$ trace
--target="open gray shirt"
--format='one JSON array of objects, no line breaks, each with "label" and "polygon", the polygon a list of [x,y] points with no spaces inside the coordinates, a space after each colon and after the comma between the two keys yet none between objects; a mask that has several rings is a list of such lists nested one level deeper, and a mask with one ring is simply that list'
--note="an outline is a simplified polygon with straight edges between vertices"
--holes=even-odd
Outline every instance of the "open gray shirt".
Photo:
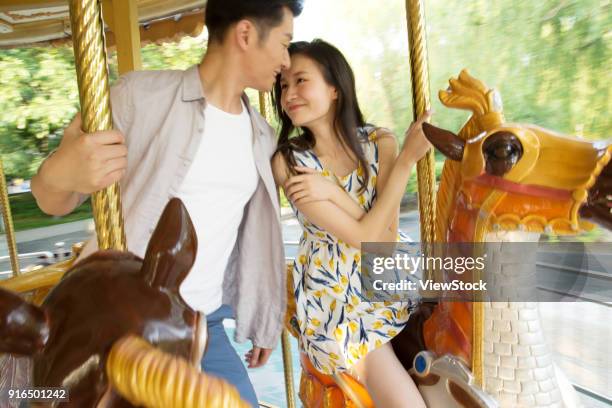
[{"label": "open gray shirt", "polygon": [[[122,202],[128,249],[142,257],[154,228],[168,200],[176,194],[198,149],[204,124],[205,99],[196,65],[185,71],[149,71],[131,72],[121,77],[111,89],[111,98],[114,126],[125,135],[128,149],[128,166],[126,174],[121,183]],[[236,316],[235,340],[239,342],[249,339],[258,347],[275,348],[283,328],[286,305],[286,273],[280,221],[280,209],[270,163],[276,144],[273,128],[250,106],[247,96],[243,95],[251,120],[253,131],[253,153],[259,177],[257,188],[245,208],[236,243],[228,262],[223,285],[223,303],[232,305]],[[92,239],[87,243],[82,256],[86,256],[96,250],[96,242]],[[232,152],[227,152],[227,160],[232,160]]]}]

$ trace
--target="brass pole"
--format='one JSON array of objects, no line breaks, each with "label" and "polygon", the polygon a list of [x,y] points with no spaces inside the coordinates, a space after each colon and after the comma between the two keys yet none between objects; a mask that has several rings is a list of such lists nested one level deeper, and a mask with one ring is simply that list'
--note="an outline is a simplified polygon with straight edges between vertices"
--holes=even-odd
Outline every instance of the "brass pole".
[{"label": "brass pole", "polygon": [[[430,98],[427,57],[424,5],[422,0],[406,0],[411,66],[413,97],[413,111],[415,119],[430,107]],[[421,221],[421,240],[425,243],[443,241],[443,237],[435,237],[435,162],[433,148],[417,165],[419,196],[419,206]],[[477,384],[483,385],[482,347],[483,337],[484,311],[482,302],[473,302],[473,317],[472,361],[472,370]],[[431,278],[433,271],[427,271]]]},{"label": "brass pole", "polygon": [[[83,124],[83,131],[87,133],[103,130],[108,130],[112,128],[112,118],[110,102],[110,92],[108,70],[100,5],[98,0],[69,0],[72,34]],[[99,249],[114,249],[125,250],[126,246],[119,187],[117,183],[101,191],[94,193],[92,197],[92,204]]]},{"label": "brass pole", "polygon": [[0,203],[5,229],[6,240],[10,258],[13,276],[20,276],[20,269],[13,222],[5,177],[2,160],[0,156]]},{"label": "brass pole", "polygon": [[[413,106],[413,116],[415,120],[430,108],[430,97],[425,24],[424,5],[422,0],[406,0],[407,21],[411,71]],[[435,163],[434,152],[432,148],[417,164],[418,187],[421,237],[421,243],[431,243],[436,241],[435,232]]]},{"label": "brass pole", "polygon": [[281,336],[281,340],[283,359],[284,374],[285,380],[285,385],[287,404],[288,408],[296,408],[295,390],[293,374],[292,354],[291,351],[290,336],[288,330],[284,329]]},{"label": "brass pole", "polygon": [[[295,408],[296,406],[292,359],[290,339],[288,331],[284,329],[281,336],[281,342],[283,358],[283,363],[285,382],[285,386],[287,405],[288,408]],[[260,113],[267,121],[269,118],[269,111],[266,99],[266,93],[262,92],[259,92],[259,103]]]}]

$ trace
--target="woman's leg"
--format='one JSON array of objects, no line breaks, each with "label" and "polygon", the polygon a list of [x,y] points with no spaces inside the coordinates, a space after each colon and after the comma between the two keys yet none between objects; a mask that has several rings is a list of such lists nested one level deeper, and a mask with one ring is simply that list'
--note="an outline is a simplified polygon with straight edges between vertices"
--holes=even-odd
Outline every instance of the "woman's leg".
[{"label": "woman's leg", "polygon": [[382,346],[371,352],[356,365],[354,367],[354,371],[358,376],[360,381],[365,384],[376,406],[381,407],[398,408],[402,407],[411,408],[425,408],[425,404],[417,388],[412,379],[397,358],[389,341]]}]

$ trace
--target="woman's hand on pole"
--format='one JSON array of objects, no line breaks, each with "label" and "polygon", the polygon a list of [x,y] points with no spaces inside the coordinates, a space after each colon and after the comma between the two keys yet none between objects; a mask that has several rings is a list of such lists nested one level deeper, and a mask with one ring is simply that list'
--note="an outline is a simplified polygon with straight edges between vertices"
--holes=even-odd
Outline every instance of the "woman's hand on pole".
[{"label": "woman's hand on pole", "polygon": [[406,161],[412,164],[421,159],[432,147],[431,143],[427,139],[422,129],[422,123],[426,121],[428,122],[431,117],[432,111],[428,110],[419,118],[414,122],[413,122],[405,133],[404,143],[401,151],[399,155],[402,161]]}]

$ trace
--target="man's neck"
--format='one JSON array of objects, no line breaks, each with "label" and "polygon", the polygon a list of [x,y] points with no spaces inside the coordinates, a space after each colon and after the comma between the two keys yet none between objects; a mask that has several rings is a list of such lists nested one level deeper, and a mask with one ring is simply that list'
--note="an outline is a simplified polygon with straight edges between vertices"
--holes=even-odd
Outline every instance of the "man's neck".
[{"label": "man's neck", "polygon": [[241,100],[240,99],[245,87],[239,69],[239,63],[221,48],[211,49],[206,53],[198,67],[199,74],[202,88],[208,102],[220,109],[229,113],[237,114],[242,111]]}]

